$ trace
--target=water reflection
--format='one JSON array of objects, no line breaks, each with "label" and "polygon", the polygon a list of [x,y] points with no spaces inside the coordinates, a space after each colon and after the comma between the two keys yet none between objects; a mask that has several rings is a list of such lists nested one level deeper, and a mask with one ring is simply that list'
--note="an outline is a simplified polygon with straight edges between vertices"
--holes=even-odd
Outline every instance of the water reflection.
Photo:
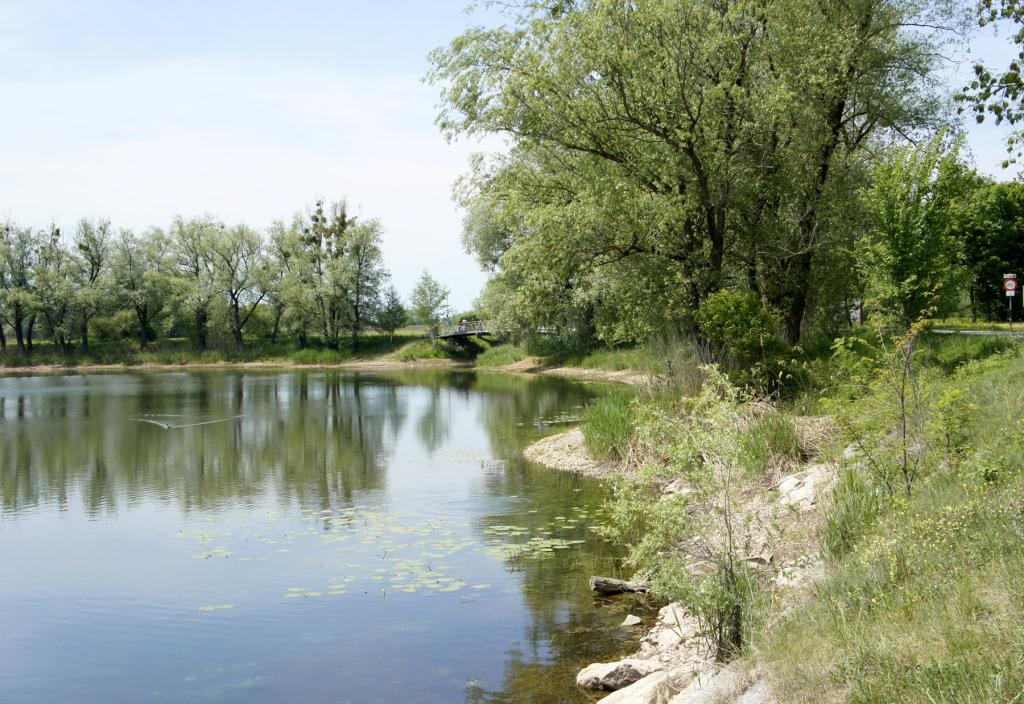
[{"label": "water reflection", "polygon": [[[614,572],[614,549],[600,543],[590,530],[605,494],[592,480],[533,467],[519,458],[522,445],[538,435],[536,421],[577,410],[595,391],[559,380],[430,371],[375,375],[322,372],[198,372],[0,378],[0,543],[8,568],[0,577],[0,651],[17,654],[0,663],[0,686],[11,701],[210,701],[581,702],[572,675],[584,663],[630,649],[618,624],[629,603],[595,601],[584,587],[588,574]],[[530,540],[571,542],[524,558],[508,552],[506,542]],[[422,588],[433,576],[449,580],[438,590]],[[125,672],[110,689],[110,662]],[[203,610],[227,602],[238,608]]]}]

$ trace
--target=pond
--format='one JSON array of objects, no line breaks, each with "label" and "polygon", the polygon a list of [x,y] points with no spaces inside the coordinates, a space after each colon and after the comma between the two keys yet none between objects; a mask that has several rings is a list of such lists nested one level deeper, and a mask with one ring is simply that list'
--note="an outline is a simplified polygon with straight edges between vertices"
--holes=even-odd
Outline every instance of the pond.
[{"label": "pond", "polygon": [[615,550],[594,533],[607,490],[593,480],[533,466],[519,456],[526,443],[561,426],[548,424],[576,414],[599,390],[559,379],[438,371],[363,373],[247,370],[0,377],[0,699],[7,704],[30,702],[293,702],[316,703],[588,702],[574,687],[574,673],[585,664],[629,651],[636,636],[618,626],[633,603],[593,598],[586,585],[589,575],[614,571]]}]

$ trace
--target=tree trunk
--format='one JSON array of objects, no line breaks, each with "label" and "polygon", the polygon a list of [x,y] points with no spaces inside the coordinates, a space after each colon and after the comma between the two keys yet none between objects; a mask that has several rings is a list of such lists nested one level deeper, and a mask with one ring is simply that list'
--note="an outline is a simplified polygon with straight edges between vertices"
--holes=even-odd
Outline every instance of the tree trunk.
[{"label": "tree trunk", "polygon": [[0,321],[0,355],[6,354],[7,344],[7,339],[3,329],[3,323],[4,322]]},{"label": "tree trunk", "polygon": [[279,306],[275,310],[275,316],[271,336],[271,344],[277,344],[278,339],[280,323],[283,311]]},{"label": "tree trunk", "polygon": [[28,353],[32,354],[33,348],[33,337],[34,327],[36,320],[36,315],[32,314],[28,320],[28,325],[26,333],[26,346]]},{"label": "tree trunk", "polygon": [[89,341],[88,328],[89,316],[84,316],[80,328],[81,350],[82,354],[87,354],[89,350]]},{"label": "tree trunk", "polygon": [[240,350],[244,348],[244,342],[242,334],[242,324],[238,301],[233,301],[231,306],[232,320],[232,329],[236,347]]},{"label": "tree trunk", "polygon": [[25,354],[26,351],[24,339],[24,317],[19,305],[15,307],[13,313],[13,326],[15,333],[17,347],[19,354]]},{"label": "tree trunk", "polygon": [[208,343],[207,336],[207,322],[208,316],[205,309],[200,309],[195,312],[196,343],[198,350],[201,353],[206,351]]},{"label": "tree trunk", "polygon": [[794,288],[785,322],[786,339],[791,344],[796,344],[800,341],[802,324],[807,308],[809,282],[813,257],[813,251],[809,248],[799,255],[796,264],[796,270],[797,282]]},{"label": "tree trunk", "polygon": [[140,350],[144,350],[148,349],[148,334],[147,330],[148,326],[148,310],[144,307],[136,306],[136,310],[138,325],[138,337],[140,346]]}]

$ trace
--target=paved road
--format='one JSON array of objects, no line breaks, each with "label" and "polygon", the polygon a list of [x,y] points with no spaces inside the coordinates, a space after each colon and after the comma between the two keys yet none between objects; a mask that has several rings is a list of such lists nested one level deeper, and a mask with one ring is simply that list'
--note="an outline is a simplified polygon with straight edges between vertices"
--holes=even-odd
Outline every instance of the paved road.
[{"label": "paved road", "polygon": [[[940,329],[936,328],[929,331],[938,334],[954,334],[967,335],[988,336],[1005,337],[1020,338],[1024,337],[1024,332],[1012,331],[1014,332],[995,330],[969,330],[947,329]],[[1021,327],[1024,328],[1024,323],[1021,323]]]}]

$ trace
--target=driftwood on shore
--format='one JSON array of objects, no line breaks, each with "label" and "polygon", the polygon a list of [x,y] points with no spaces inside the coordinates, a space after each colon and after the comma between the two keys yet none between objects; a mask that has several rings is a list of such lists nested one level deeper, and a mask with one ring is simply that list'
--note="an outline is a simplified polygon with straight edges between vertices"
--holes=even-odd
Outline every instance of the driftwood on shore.
[{"label": "driftwood on shore", "polygon": [[590,580],[590,586],[592,590],[605,595],[610,595],[628,592],[645,593],[649,591],[647,584],[643,581],[629,581],[607,577],[599,576],[592,576]]}]

